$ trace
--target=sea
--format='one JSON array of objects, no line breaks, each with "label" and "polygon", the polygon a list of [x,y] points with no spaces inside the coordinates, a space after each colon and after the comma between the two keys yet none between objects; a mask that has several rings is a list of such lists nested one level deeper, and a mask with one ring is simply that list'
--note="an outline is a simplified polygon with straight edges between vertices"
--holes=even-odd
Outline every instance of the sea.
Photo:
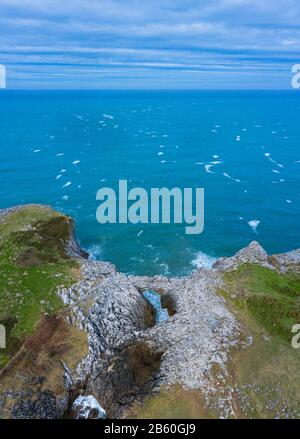
[{"label": "sea", "polygon": [[[76,223],[76,234],[81,246],[88,251],[93,259],[110,261],[125,273],[150,275],[183,276],[198,267],[210,267],[217,257],[231,255],[255,239],[271,254],[288,251],[300,246],[300,92],[296,91],[30,91],[0,90],[0,208],[27,203],[44,203],[73,217]],[[96,192],[103,187],[117,189],[121,179],[127,180],[129,188],[205,188],[204,231],[198,235],[185,234],[185,224],[99,224],[96,219],[96,210],[100,203],[96,199]]]}]

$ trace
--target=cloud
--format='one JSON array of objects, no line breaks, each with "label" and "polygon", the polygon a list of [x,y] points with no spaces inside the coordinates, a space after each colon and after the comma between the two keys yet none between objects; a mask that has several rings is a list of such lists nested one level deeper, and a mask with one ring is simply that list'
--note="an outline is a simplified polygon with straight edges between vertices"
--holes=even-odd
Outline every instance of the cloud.
[{"label": "cloud", "polygon": [[[140,87],[175,87],[186,88],[223,87],[230,88],[234,85],[243,88],[289,88],[291,65],[300,61],[300,6],[297,0],[216,0],[147,0],[143,2],[135,0],[73,0],[69,2],[54,0],[0,0],[0,23],[2,34],[0,45],[0,63],[6,65],[8,73],[8,85],[12,87],[68,87],[126,87],[135,83]],[[81,78],[76,73],[76,67],[81,70]]]}]

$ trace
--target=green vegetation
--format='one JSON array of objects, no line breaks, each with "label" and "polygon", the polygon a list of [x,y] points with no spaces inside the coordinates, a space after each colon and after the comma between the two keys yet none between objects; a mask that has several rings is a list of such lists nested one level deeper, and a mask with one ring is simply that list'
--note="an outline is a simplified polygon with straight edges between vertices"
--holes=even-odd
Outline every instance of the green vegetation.
[{"label": "green vegetation", "polygon": [[158,395],[147,399],[141,408],[133,409],[132,413],[129,414],[128,418],[147,419],[197,419],[201,418],[208,419],[212,419],[217,417],[213,411],[206,408],[203,398],[200,392],[195,390],[186,390],[180,385],[169,387],[163,387]]},{"label": "green vegetation", "polygon": [[228,273],[224,275],[225,284],[224,288],[220,293],[226,300],[228,307],[235,313],[245,330],[242,342],[252,335],[252,344],[237,350],[233,350],[230,368],[231,373],[228,379],[228,384],[238,389],[235,404],[237,417],[257,418],[294,417],[300,417],[300,351],[291,347],[292,334],[291,329],[294,324],[300,322],[300,274],[291,272],[281,274],[257,265],[244,264],[232,273]]},{"label": "green vegetation", "polygon": [[291,329],[293,325],[300,322],[300,273],[296,273],[290,272],[284,275],[257,265],[244,264],[234,272],[225,274],[225,281],[227,285],[226,291],[230,292],[231,300],[238,309],[248,312],[268,331],[270,335],[277,335],[283,340],[289,342],[291,338]]},{"label": "green vegetation", "polygon": [[47,207],[37,206],[26,206],[0,219],[0,323],[6,327],[7,333],[7,350],[0,350],[0,368],[4,366],[7,362],[18,350],[26,338],[32,334],[43,313],[56,314],[63,308],[63,304],[56,292],[58,285],[68,286],[75,281],[76,263],[66,254],[66,245],[72,230],[72,223],[69,218],[58,213]]}]

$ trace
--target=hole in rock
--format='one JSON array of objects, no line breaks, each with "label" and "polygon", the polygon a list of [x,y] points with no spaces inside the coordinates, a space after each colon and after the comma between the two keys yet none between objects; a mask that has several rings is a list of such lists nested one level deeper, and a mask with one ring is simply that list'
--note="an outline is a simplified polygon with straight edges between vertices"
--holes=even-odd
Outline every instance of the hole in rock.
[{"label": "hole in rock", "polygon": [[147,301],[151,304],[154,309],[155,313],[155,321],[156,323],[160,323],[167,320],[169,316],[168,308],[167,306],[163,307],[162,304],[162,297],[160,294],[153,290],[148,290],[143,292],[143,295]]}]

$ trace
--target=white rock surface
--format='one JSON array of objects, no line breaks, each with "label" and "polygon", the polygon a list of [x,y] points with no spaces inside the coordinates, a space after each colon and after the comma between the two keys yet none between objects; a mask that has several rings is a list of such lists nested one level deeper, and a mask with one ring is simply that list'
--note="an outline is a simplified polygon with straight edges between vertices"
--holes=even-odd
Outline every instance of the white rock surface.
[{"label": "white rock surface", "polygon": [[91,418],[96,419],[106,419],[106,413],[105,411],[98,402],[95,397],[91,395],[85,396],[80,395],[76,399],[73,404],[73,408],[77,415],[76,418],[79,419],[87,419]]}]

